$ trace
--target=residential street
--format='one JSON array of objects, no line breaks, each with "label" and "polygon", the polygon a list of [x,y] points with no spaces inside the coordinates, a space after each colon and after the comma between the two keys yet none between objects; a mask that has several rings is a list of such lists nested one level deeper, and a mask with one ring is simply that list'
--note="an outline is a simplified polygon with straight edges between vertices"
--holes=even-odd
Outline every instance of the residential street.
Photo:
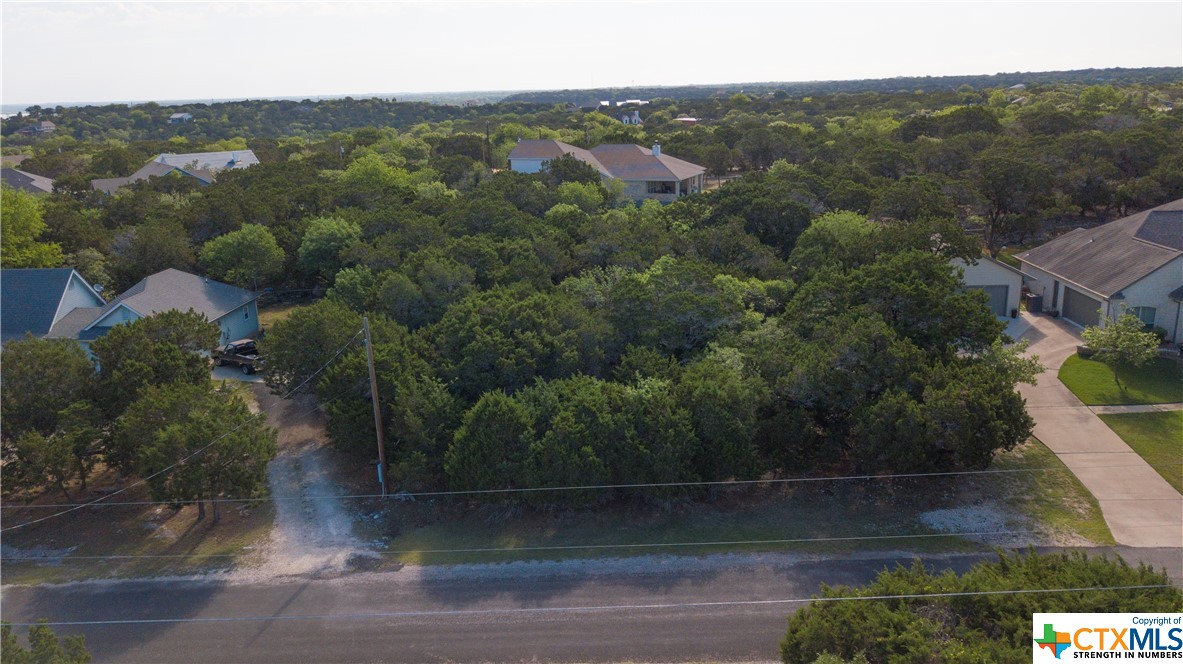
[{"label": "residential street", "polygon": [[[22,622],[44,617],[54,621],[160,620],[156,623],[56,627],[60,634],[84,633],[95,662],[412,662],[439,661],[774,661],[787,616],[801,603],[725,604],[807,598],[823,583],[863,584],[883,567],[910,560],[905,553],[816,558],[782,553],[684,558],[660,556],[610,560],[414,568],[325,579],[297,579],[264,583],[170,580],[82,583],[57,586],[4,588],[2,594],[5,621]],[[1176,582],[1183,580],[1183,560],[1178,549],[1123,549],[1121,553],[1166,569]],[[962,570],[989,554],[927,556],[928,564]],[[177,618],[202,622],[166,622]]]}]

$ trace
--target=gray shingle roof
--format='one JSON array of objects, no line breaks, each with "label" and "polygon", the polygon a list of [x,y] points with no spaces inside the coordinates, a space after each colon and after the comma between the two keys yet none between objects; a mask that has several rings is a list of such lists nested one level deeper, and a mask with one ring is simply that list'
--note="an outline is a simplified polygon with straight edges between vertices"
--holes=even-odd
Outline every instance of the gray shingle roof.
[{"label": "gray shingle roof", "polygon": [[72,268],[50,268],[46,269],[9,269],[0,271],[0,338],[4,341],[22,337],[28,332],[39,338],[46,335],[53,324],[56,313],[73,272]]},{"label": "gray shingle roof", "polygon": [[605,144],[592,148],[591,152],[610,173],[614,177],[622,180],[669,181],[683,180],[705,173],[705,168],[666,154],[654,155],[651,149],[631,144]]},{"label": "gray shingle roof", "polygon": [[567,154],[593,166],[604,176],[611,177],[610,173],[590,151],[553,139],[544,139],[540,140],[520,140],[507,158],[511,159],[552,159]]},{"label": "gray shingle roof", "polygon": [[163,176],[177,170],[175,167],[153,161],[146,164],[130,176],[117,178],[96,179],[91,181],[92,189],[109,194],[113,194],[115,190],[126,185],[153,177]]},{"label": "gray shingle roof", "polygon": [[77,307],[56,322],[45,336],[49,338],[63,338],[87,341],[97,339],[106,332],[106,328],[98,328],[84,332],[83,329],[97,318],[103,310],[103,307]]},{"label": "gray shingle roof", "polygon": [[52,193],[53,187],[53,180],[49,178],[30,173],[13,168],[2,168],[0,172],[0,181],[14,189],[34,193]]},{"label": "gray shingle roof", "polygon": [[666,154],[654,156],[651,149],[631,144],[603,144],[587,150],[552,139],[519,141],[509,156],[510,159],[551,159],[565,154],[569,154],[593,166],[605,176],[632,181],[674,181],[683,180],[705,173],[705,168]]},{"label": "gray shingle roof", "polygon": [[1183,198],[1091,229],[1075,229],[1041,246],[1015,256],[1021,261],[1099,294],[1108,297],[1131,285],[1183,254]]},{"label": "gray shingle roof", "polygon": [[168,269],[145,278],[111,301],[94,318],[92,324],[121,304],[125,305],[143,316],[174,310],[186,311],[190,309],[206,315],[209,320],[213,321],[258,298],[258,294],[227,284],[207,279],[200,276],[174,269]]}]

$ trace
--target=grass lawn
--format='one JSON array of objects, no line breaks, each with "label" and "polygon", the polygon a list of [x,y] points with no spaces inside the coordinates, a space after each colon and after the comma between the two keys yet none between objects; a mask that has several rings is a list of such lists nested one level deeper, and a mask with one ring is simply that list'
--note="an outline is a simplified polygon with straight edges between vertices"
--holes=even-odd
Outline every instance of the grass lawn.
[{"label": "grass lawn", "polygon": [[307,302],[289,302],[287,303],[272,304],[260,306],[258,311],[260,326],[265,329],[270,329],[277,322],[285,319],[296,309],[303,306],[307,306]]},{"label": "grass lawn", "polygon": [[[922,552],[984,550],[994,545],[979,538],[940,534],[920,518],[927,513],[947,512],[954,521],[963,510],[970,515],[959,530],[1038,530],[1049,544],[1114,543],[1095,500],[1047,448],[1035,440],[998,457],[994,469],[1023,472],[949,478],[924,478],[889,484],[880,480],[849,481],[765,486],[757,489],[722,491],[711,501],[674,502],[666,508],[613,506],[596,511],[557,513],[514,512],[492,508],[467,511],[441,502],[393,505],[387,522],[366,519],[362,540],[386,539],[386,564],[446,564],[636,556],[651,554],[692,555],[737,552],[788,552],[831,553],[898,550]],[[980,511],[999,513],[995,524],[976,525]]]},{"label": "grass lawn", "polygon": [[1177,490],[1183,493],[1183,411],[1132,413],[1098,415],[1102,420],[1165,479]]},{"label": "grass lawn", "polygon": [[1082,537],[1097,545],[1111,545],[1116,543],[1104,519],[1098,502],[1073,473],[1038,439],[1031,438],[1028,442],[1009,452],[998,454],[992,467],[999,470],[1050,469],[1044,472],[1018,473],[993,481],[990,489],[1003,491],[1007,504],[1037,524],[1053,538],[1065,538],[1068,542],[1075,537]]},{"label": "grass lawn", "polygon": [[1157,358],[1140,368],[1125,369],[1121,371],[1123,390],[1115,383],[1113,373],[1109,366],[1101,362],[1072,355],[1065,360],[1059,372],[1059,379],[1086,405],[1127,405],[1183,402],[1183,372],[1179,361],[1169,358]]}]

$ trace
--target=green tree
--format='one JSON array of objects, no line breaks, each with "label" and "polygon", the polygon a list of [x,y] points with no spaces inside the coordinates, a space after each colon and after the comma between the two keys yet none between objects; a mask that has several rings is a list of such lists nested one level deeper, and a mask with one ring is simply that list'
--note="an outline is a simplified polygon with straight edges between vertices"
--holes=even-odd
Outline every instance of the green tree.
[{"label": "green tree", "polygon": [[768,405],[770,394],[760,377],[745,372],[743,356],[733,348],[717,348],[705,358],[688,365],[674,389],[679,402],[690,413],[696,434],[702,445],[702,453],[695,461],[697,475],[707,480],[748,479],[756,475],[760,469],[755,442],[760,414]]},{"label": "green tree", "polygon": [[[949,570],[936,574],[920,563],[881,572],[874,581],[862,587],[824,586],[819,599],[789,617],[787,633],[780,647],[781,660],[789,664],[811,664],[824,654],[844,659],[865,656],[864,662],[1027,662],[1032,651],[1030,615],[1037,612],[1091,613],[1120,612],[1171,612],[1183,609],[1183,592],[1172,586],[1166,574],[1147,566],[1131,567],[1119,558],[1093,557],[1081,552],[1046,554],[1032,552],[999,553],[997,561],[979,563],[960,576]],[[1059,589],[1095,586],[1148,586],[1137,590],[1112,589],[1086,592],[1053,592]],[[1009,593],[1017,588],[1051,592]],[[895,599],[871,599],[883,596],[906,596]],[[848,597],[863,598],[855,600],[837,600]]]},{"label": "green tree", "polygon": [[345,304],[355,311],[360,312],[365,312],[373,309],[377,287],[377,279],[373,272],[367,266],[357,266],[340,270],[334,279],[334,284],[327,292],[327,297],[335,299]]},{"label": "green tree", "polygon": [[[450,488],[454,490],[480,490],[522,487],[524,464],[529,450],[534,418],[520,402],[497,389],[484,394],[465,415],[452,443],[447,450],[444,466]],[[507,496],[497,495],[495,500],[504,500]]]},{"label": "green tree", "polygon": [[1000,248],[999,235],[1015,227],[1036,214],[1050,193],[1051,177],[1047,169],[1018,150],[992,149],[982,154],[974,163],[974,182],[982,201],[982,210],[987,221],[986,246],[995,256]]},{"label": "green tree", "polygon": [[43,268],[60,266],[64,257],[59,244],[36,241],[47,228],[43,220],[41,202],[32,194],[5,187],[0,187],[0,215],[3,219],[0,229],[0,264],[4,269],[19,268]]},{"label": "green tree", "polygon": [[126,289],[145,277],[170,268],[190,271],[196,259],[188,234],[180,223],[170,220],[147,222],[135,227],[129,233],[117,238],[113,245],[114,260],[109,271],[115,279],[114,290],[119,291]]},{"label": "green tree", "polygon": [[112,282],[111,277],[106,269],[106,256],[101,252],[88,246],[66,257],[65,263],[73,268],[94,287],[105,287]]},{"label": "green tree", "polygon": [[1135,315],[1124,310],[1115,320],[1110,321],[1104,326],[1088,326],[1082,332],[1082,337],[1086,343],[1095,353],[1094,357],[1108,365],[1113,372],[1115,382],[1120,389],[1125,390],[1120,378],[1122,373],[1141,366],[1155,358],[1160,341],[1157,335],[1145,330],[1145,324]]},{"label": "green tree", "polygon": [[0,413],[5,437],[15,437],[27,432],[35,431],[49,436],[58,426],[61,412],[72,404],[89,399],[95,394],[96,384],[95,367],[79,344],[69,339],[40,339],[28,337],[4,343],[0,358],[3,370],[0,374]]},{"label": "green tree", "polygon": [[297,308],[286,318],[275,323],[259,343],[262,356],[267,358],[265,369],[265,382],[277,393],[284,393],[303,385],[306,391],[316,386],[306,383],[339,349],[352,339],[356,341],[362,326],[361,316],[337,300],[326,299],[309,306]]},{"label": "green tree", "polygon": [[0,626],[0,649],[4,654],[4,661],[10,664],[86,664],[91,661],[91,654],[86,650],[83,635],[66,636],[63,643],[55,633],[45,624],[47,620],[42,619],[36,624],[30,627],[28,634],[29,648],[25,649],[19,643],[11,625],[4,623]]},{"label": "green tree", "polygon": [[90,345],[99,367],[100,400],[109,417],[116,417],[149,386],[180,382],[197,385],[210,382],[208,354],[219,344],[220,329],[208,321],[204,314],[172,310],[112,327],[108,333]]},{"label": "green tree", "polygon": [[270,283],[282,274],[286,254],[278,245],[275,238],[267,228],[254,224],[246,224],[240,229],[211,240],[204,244],[200,252],[200,260],[214,278],[253,290]]},{"label": "green tree", "polygon": [[210,501],[213,509],[213,523],[217,525],[220,515],[218,497],[248,498],[260,495],[266,487],[266,465],[276,454],[276,431],[265,426],[262,416],[251,414],[245,403],[228,387],[213,389],[208,380],[200,385],[179,383],[148,387],[117,421],[114,442],[121,455],[133,459],[136,472],[147,479],[153,499],[178,503],[192,501],[199,503],[199,521],[207,515],[204,501]]},{"label": "green tree", "polygon": [[311,273],[318,275],[327,280],[332,278],[341,268],[341,253],[348,245],[361,238],[361,228],[357,223],[333,217],[319,217],[311,220],[300,244],[298,253],[300,265]]},{"label": "green tree", "polygon": [[603,194],[598,184],[594,184],[575,182],[562,182],[558,188],[559,203],[573,205],[587,213],[595,213],[604,202]]}]

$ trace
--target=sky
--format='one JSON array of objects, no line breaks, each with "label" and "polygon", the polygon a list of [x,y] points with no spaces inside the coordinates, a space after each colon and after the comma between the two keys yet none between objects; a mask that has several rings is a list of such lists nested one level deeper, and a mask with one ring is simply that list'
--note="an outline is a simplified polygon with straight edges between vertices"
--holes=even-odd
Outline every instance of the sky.
[{"label": "sky", "polygon": [[319,96],[420,92],[518,90],[961,75],[1115,67],[1183,66],[1183,2],[727,2],[429,2],[25,2],[5,0],[0,4],[3,55],[0,103],[13,104]]}]

